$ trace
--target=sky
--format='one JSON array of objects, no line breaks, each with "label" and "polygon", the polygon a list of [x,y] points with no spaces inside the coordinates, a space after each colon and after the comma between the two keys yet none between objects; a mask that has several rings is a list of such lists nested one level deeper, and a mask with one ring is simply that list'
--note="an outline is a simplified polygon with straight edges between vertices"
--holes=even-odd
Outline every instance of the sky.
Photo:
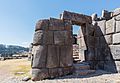
[{"label": "sky", "polygon": [[[60,14],[65,10],[71,11],[73,12],[80,13],[88,15],[90,15],[94,13],[97,13],[99,17],[100,15],[101,17],[101,13],[103,9],[111,11],[115,9],[120,7],[120,0],[0,0],[0,44],[14,45],[18,45],[26,47],[28,47],[31,42],[32,42],[33,38],[34,31],[36,22],[40,19],[43,19],[51,17],[58,18],[59,18],[59,14]],[[74,28],[73,33],[77,33],[77,28]]]}]

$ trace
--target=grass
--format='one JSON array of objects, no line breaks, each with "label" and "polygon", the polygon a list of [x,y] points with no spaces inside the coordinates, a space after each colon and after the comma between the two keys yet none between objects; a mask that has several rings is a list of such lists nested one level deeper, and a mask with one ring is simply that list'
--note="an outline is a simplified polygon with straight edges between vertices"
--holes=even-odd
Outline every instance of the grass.
[{"label": "grass", "polygon": [[[31,77],[30,73],[31,67],[31,62],[26,59],[12,59],[10,60],[0,61],[0,72],[6,72],[6,70],[8,74],[11,74],[15,76],[30,76]],[[17,72],[24,72],[20,74],[20,73]]]}]

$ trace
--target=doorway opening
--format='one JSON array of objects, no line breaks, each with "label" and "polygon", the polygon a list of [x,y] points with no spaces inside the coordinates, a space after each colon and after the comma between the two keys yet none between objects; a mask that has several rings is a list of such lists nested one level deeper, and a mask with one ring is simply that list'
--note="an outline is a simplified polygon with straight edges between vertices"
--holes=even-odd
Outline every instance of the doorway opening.
[{"label": "doorway opening", "polygon": [[73,34],[73,62],[76,63],[80,61],[79,54],[79,42],[80,44],[79,40],[78,35],[79,37],[79,33],[81,29],[80,30],[81,26],[75,25],[72,26]]}]

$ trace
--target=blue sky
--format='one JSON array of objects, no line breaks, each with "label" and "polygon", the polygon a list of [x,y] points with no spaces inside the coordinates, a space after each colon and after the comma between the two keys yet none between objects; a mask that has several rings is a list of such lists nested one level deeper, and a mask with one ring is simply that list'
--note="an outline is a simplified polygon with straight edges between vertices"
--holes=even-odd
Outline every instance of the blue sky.
[{"label": "blue sky", "polygon": [[[63,12],[65,10],[81,13],[88,15],[92,15],[91,14],[96,12],[99,16],[101,15],[101,11],[104,9],[111,11],[115,9],[116,8],[120,7],[120,0],[0,0],[0,43],[3,44],[10,44],[15,45],[28,46],[30,42],[32,42],[34,30],[35,23],[40,19],[42,19],[52,17],[59,18],[59,14]],[[74,33],[77,31],[75,28]]]}]

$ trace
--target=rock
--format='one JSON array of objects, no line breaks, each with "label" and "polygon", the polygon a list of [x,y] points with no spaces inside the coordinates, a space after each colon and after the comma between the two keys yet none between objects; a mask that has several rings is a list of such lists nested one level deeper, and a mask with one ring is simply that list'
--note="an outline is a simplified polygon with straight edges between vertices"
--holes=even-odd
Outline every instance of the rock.
[{"label": "rock", "polygon": [[114,33],[115,31],[115,21],[113,17],[112,19],[111,19],[107,21],[106,22],[106,34]]},{"label": "rock", "polygon": [[23,78],[22,81],[27,81],[31,79],[29,76],[27,76]]},{"label": "rock", "polygon": [[105,40],[107,44],[112,44],[112,35],[105,35],[104,38],[105,36]]},{"label": "rock", "polygon": [[95,13],[91,15],[92,19],[92,21],[96,21],[97,19],[97,14]]},{"label": "rock", "polygon": [[34,35],[33,41],[33,45],[42,45],[43,43],[43,41],[44,31],[40,30],[38,31],[36,31]]},{"label": "rock", "polygon": [[64,30],[64,24],[63,20],[60,19],[50,18],[49,30]]},{"label": "rock", "polygon": [[119,15],[120,13],[120,8],[116,8],[113,12],[113,16]]},{"label": "rock", "polygon": [[70,46],[61,46],[60,49],[60,67],[68,67],[73,65],[73,56],[72,58],[73,54],[73,50],[72,47],[73,49],[72,45]]},{"label": "rock", "polygon": [[48,74],[48,69],[42,68],[44,69],[32,69],[32,81],[37,81],[45,79],[50,77]]},{"label": "rock", "polygon": [[32,52],[33,56],[33,63],[32,61],[33,65],[32,63],[32,68],[44,68],[46,66],[46,62],[47,52],[47,46],[43,45],[39,45],[37,46],[33,46],[33,54]]},{"label": "rock", "polygon": [[116,21],[116,32],[120,32],[120,21]]},{"label": "rock", "polygon": [[102,18],[107,19],[105,20],[111,19],[111,12],[107,11],[108,10],[103,10],[102,13]]},{"label": "rock", "polygon": [[115,33],[117,34],[113,34],[113,44],[117,44],[120,43],[120,33]]},{"label": "rock", "polygon": [[42,30],[48,30],[49,20],[47,19],[42,19],[44,20],[40,20],[36,23],[35,30],[35,31]]},{"label": "rock", "polygon": [[52,68],[59,67],[59,47],[54,45],[49,45],[48,48],[47,61],[46,67],[48,68]]},{"label": "rock", "polygon": [[81,14],[71,12],[67,11],[64,11],[62,15],[62,18],[60,19],[67,20],[71,20],[72,22],[72,24],[80,25],[81,24],[88,23],[92,23],[92,19],[91,16],[89,16]]}]

